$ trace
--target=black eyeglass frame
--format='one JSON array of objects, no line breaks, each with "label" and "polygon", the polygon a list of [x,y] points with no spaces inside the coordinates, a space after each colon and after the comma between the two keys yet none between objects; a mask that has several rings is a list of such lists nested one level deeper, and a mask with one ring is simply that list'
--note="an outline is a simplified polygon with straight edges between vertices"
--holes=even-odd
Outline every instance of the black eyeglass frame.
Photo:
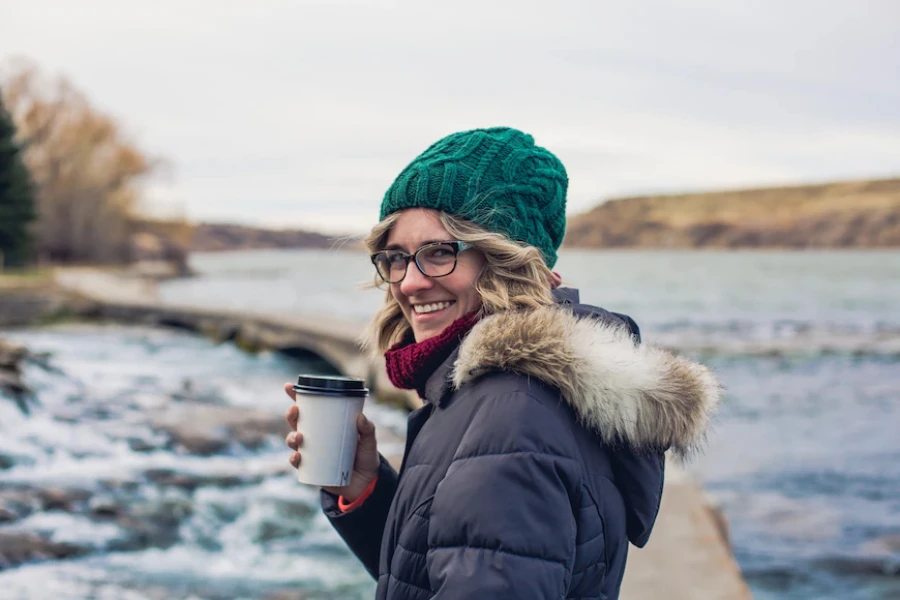
[{"label": "black eyeglass frame", "polygon": [[[426,277],[434,279],[448,276],[454,272],[458,264],[459,254],[464,251],[476,247],[472,245],[458,240],[452,240],[450,241],[436,241],[425,244],[417,249],[411,254],[400,250],[383,250],[370,255],[370,259],[380,279],[384,282],[390,284],[394,284],[401,283],[405,278],[409,268],[410,261],[413,261],[421,274]],[[421,251],[440,245],[446,245],[454,248],[454,263],[452,268],[449,272],[442,275],[430,275],[426,273],[418,260],[418,256]],[[398,255],[404,259],[405,263],[402,277],[396,281],[391,281],[383,276],[378,266],[377,261],[379,257],[388,253],[392,253]]]}]

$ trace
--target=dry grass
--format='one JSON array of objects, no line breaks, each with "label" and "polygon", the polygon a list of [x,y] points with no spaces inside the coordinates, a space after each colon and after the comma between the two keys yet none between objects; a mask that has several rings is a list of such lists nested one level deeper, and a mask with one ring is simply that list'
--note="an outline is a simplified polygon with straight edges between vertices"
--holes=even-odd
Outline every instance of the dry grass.
[{"label": "dry grass", "polygon": [[569,220],[566,246],[598,247],[611,246],[699,247],[703,246],[736,247],[839,247],[858,246],[879,247],[900,245],[900,178],[811,185],[672,195],[646,196],[612,200]]},{"label": "dry grass", "polygon": [[11,270],[0,271],[0,291],[5,290],[31,288],[41,288],[52,284],[54,280],[53,270],[49,268],[37,268],[39,269]]}]

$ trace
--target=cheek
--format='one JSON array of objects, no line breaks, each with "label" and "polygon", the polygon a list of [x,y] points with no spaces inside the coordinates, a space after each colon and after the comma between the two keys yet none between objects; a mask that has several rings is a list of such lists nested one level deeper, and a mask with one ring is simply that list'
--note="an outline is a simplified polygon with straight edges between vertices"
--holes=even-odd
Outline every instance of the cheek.
[{"label": "cheek", "polygon": [[399,288],[399,284],[390,284],[390,290],[391,294],[394,300],[400,304],[401,308],[406,308],[404,297]]},{"label": "cheek", "polygon": [[481,304],[481,300],[477,293],[473,290],[468,298],[467,305],[468,309],[467,312],[470,312],[480,307]]},{"label": "cheek", "polygon": [[470,312],[480,306],[481,302],[480,298],[474,286],[474,278],[466,281],[466,283],[458,288],[457,292],[457,296],[460,301],[461,308],[466,312]]}]

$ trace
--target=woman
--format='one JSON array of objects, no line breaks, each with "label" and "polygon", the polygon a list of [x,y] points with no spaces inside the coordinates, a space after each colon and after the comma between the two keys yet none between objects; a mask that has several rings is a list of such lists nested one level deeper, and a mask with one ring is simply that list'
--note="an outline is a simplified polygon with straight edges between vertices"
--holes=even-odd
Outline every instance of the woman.
[{"label": "woman", "polygon": [[[522,132],[504,127],[455,133],[435,143],[403,170],[384,197],[380,219],[367,241],[378,276],[389,288],[384,305],[373,319],[368,338],[370,347],[384,353],[390,380],[400,388],[415,389],[425,402],[410,415],[404,459],[399,474],[377,453],[373,424],[361,416],[355,470],[348,487],[322,489],[323,508],[334,527],[378,582],[377,599],[445,599],[617,598],[629,543],[646,544],[660,504],[666,449],[683,458],[698,447],[719,397],[719,385],[705,367],[640,344],[637,326],[627,317],[577,303],[577,293],[563,294],[552,270],[565,228],[566,171],[558,159]],[[295,468],[302,457],[302,432],[287,436]],[[291,406],[287,421],[296,429],[298,412]]]}]

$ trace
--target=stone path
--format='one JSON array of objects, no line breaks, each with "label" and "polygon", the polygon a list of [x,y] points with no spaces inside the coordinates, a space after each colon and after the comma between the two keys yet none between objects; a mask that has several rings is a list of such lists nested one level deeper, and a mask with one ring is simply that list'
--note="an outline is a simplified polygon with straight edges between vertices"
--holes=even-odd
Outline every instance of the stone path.
[{"label": "stone path", "polygon": [[660,513],[649,543],[642,549],[630,547],[625,577],[620,596],[621,600],[749,600],[752,596],[727,543],[727,524],[723,517],[707,498],[698,484],[670,463],[666,471],[667,477]]}]

